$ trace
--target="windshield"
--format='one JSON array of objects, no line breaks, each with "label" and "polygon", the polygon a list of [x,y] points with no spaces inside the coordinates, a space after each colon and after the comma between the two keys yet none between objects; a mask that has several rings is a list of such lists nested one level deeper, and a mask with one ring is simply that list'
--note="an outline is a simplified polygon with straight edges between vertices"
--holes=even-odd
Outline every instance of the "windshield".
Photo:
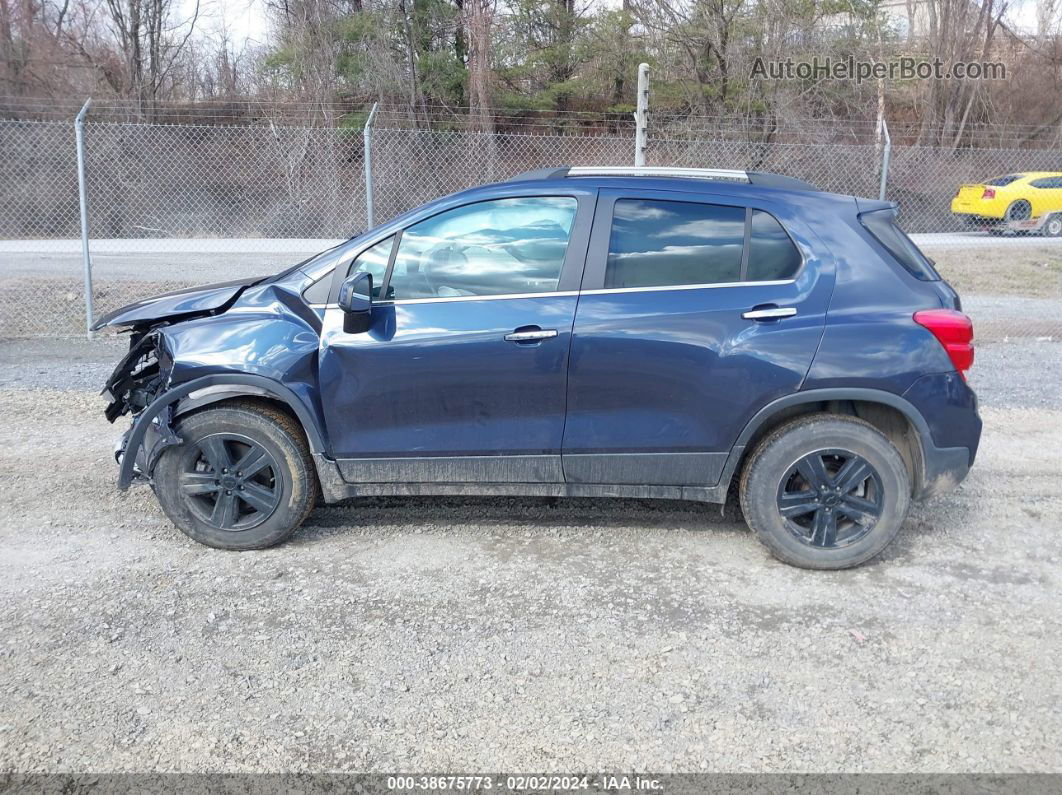
[{"label": "windshield", "polygon": [[864,213],[859,216],[861,223],[882,246],[911,274],[922,281],[936,281],[940,279],[930,262],[915,244],[898,225],[894,210],[887,209]]}]

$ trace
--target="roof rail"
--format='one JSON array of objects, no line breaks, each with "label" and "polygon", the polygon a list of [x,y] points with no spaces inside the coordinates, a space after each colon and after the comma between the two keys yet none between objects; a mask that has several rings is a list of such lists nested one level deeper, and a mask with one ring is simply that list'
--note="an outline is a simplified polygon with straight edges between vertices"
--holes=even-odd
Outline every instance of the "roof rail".
[{"label": "roof rail", "polygon": [[780,188],[792,190],[819,190],[814,185],[802,180],[768,172],[720,169],[669,167],[623,166],[594,166],[592,167],[568,167],[548,168],[527,172],[513,177],[510,181],[553,179],[568,177],[595,176],[638,176],[651,177],[709,179],[739,181],[758,186]]},{"label": "roof rail", "polygon": [[678,177],[748,181],[747,171],[739,170],[692,168],[635,166],[629,167],[609,167],[568,167],[566,176],[638,176],[661,177]]}]

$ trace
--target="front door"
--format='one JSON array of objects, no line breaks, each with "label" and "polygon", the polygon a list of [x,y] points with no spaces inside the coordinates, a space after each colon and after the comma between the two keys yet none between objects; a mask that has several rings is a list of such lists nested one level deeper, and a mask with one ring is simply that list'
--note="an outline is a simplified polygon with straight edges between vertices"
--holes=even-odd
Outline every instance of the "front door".
[{"label": "front door", "polygon": [[564,423],[566,371],[579,284],[593,209],[594,193],[574,191],[569,196],[539,195],[501,198],[453,207],[398,231],[390,249],[384,244],[385,265],[365,263],[378,279],[370,327],[365,333],[345,334],[341,310],[333,306],[325,311],[320,367],[320,381],[328,430],[341,472],[349,482],[562,482],[559,454]]},{"label": "front door", "polygon": [[715,486],[731,447],[751,416],[769,401],[799,389],[822,334],[833,281],[833,264],[814,260],[808,231],[781,206],[751,200],[738,206],[732,198],[689,193],[601,191],[574,329],[568,384],[568,414],[563,446],[563,470],[569,483]]}]

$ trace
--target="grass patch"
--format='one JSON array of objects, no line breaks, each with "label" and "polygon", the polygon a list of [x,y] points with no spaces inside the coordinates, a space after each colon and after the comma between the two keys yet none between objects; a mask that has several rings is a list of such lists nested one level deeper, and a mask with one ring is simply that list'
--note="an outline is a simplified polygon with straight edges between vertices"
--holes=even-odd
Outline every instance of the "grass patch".
[{"label": "grass patch", "polygon": [[1042,246],[984,246],[959,248],[925,247],[925,253],[936,261],[937,271],[961,294],[1019,295],[1031,297],[1052,298],[1062,297],[1062,245],[1046,244]]}]

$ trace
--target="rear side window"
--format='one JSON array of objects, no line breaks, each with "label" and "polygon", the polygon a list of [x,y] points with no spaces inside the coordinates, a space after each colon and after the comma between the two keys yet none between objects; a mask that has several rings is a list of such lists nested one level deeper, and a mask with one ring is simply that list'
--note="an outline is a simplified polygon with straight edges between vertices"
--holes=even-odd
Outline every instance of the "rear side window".
[{"label": "rear side window", "polygon": [[940,280],[939,276],[917,246],[902,230],[896,221],[894,210],[887,209],[860,214],[859,218],[862,224],[873,236],[907,271],[920,280],[931,281]]},{"label": "rear side window", "polygon": [[651,287],[739,282],[744,239],[745,208],[686,202],[621,199],[615,202],[604,286],[608,288]]},{"label": "rear side window", "polygon": [[987,181],[984,184],[988,186],[999,187],[1004,187],[1022,178],[1022,174],[1013,174],[995,178]]},{"label": "rear side window", "polygon": [[802,260],[800,253],[779,222],[769,213],[754,209],[752,213],[749,252],[745,281],[787,280],[793,278],[801,266]]}]

